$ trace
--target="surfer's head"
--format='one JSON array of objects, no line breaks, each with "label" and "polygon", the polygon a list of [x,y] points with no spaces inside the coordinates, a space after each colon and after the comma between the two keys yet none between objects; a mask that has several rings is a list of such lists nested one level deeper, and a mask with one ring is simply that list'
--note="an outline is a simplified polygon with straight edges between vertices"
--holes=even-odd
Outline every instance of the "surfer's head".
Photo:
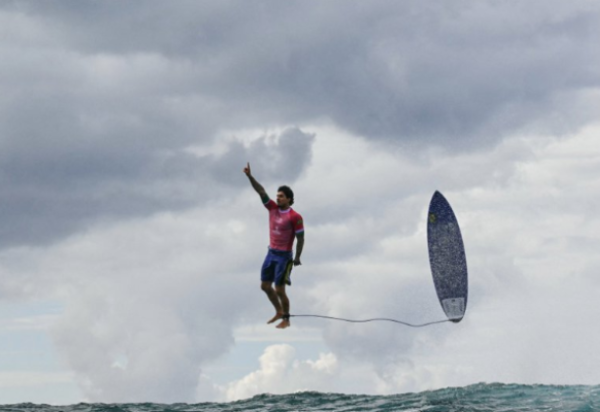
[{"label": "surfer's head", "polygon": [[284,185],[278,188],[277,195],[277,203],[278,207],[285,209],[293,205],[294,201],[294,194],[290,187]]}]

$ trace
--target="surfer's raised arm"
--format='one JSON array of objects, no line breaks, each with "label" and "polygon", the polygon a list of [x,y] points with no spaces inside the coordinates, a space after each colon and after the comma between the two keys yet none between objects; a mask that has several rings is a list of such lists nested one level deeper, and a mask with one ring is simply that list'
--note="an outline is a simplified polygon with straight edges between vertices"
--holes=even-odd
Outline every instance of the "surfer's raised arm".
[{"label": "surfer's raised arm", "polygon": [[263,186],[259,183],[256,180],[252,175],[250,166],[248,161],[246,168],[245,167],[243,171],[247,176],[252,186],[259,195],[261,199],[265,204],[269,199],[269,198]]}]

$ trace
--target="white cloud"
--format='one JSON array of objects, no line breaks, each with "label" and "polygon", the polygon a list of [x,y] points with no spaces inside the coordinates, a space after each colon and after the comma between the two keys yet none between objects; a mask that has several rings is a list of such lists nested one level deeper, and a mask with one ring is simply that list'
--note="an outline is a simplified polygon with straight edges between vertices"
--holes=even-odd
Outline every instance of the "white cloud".
[{"label": "white cloud", "polygon": [[54,328],[53,337],[69,368],[75,372],[86,396],[90,400],[137,401],[171,401],[192,400],[202,362],[225,353],[233,341],[232,332],[242,311],[254,302],[243,297],[250,290],[260,293],[257,278],[244,268],[265,250],[249,246],[248,236],[260,232],[255,223],[241,221],[249,204],[256,204],[256,211],[262,218],[259,200],[249,196],[227,208],[199,209],[177,215],[163,214],[150,218],[94,230],[71,238],[50,248],[24,249],[5,251],[2,256],[4,279],[24,293],[40,296],[52,296],[63,301],[66,308]]},{"label": "white cloud", "polygon": [[[272,325],[267,325],[266,320],[271,318],[271,313],[265,310],[261,313],[266,313],[270,316],[265,316],[265,320],[257,324],[251,323],[251,319],[241,327],[236,328],[235,333],[235,338],[236,342],[283,342],[291,344],[295,342],[322,342],[321,328],[316,328],[307,327],[300,321],[292,320],[295,327],[287,330],[283,333],[279,330],[272,327]],[[269,308],[265,300],[265,309]]]},{"label": "white cloud", "polygon": [[286,344],[268,346],[260,358],[260,369],[251,373],[239,380],[231,383],[225,389],[225,400],[232,401],[248,398],[258,394],[268,393],[273,394],[279,394],[302,391],[316,391],[327,392],[332,386],[332,382],[337,375],[338,363],[336,356],[331,353],[321,354],[317,360],[298,360],[293,346]]}]

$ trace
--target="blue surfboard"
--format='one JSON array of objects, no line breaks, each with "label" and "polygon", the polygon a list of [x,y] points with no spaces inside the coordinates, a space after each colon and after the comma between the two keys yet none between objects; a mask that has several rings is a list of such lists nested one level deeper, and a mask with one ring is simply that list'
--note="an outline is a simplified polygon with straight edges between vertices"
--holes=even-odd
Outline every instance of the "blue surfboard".
[{"label": "blue surfboard", "polygon": [[468,276],[465,250],[457,219],[447,199],[437,190],[431,200],[428,213],[427,234],[430,266],[437,295],[441,305],[448,319],[454,322],[458,322],[465,316],[468,294]]}]

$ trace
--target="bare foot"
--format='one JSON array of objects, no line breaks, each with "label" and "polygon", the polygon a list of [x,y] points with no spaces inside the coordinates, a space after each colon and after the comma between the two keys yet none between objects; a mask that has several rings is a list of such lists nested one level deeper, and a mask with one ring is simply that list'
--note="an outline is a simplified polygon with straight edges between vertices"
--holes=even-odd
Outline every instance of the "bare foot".
[{"label": "bare foot", "polygon": [[271,324],[278,320],[283,318],[283,313],[277,313],[272,319],[267,322],[267,324]]},{"label": "bare foot", "polygon": [[276,328],[281,329],[283,329],[287,328],[291,326],[290,323],[289,319],[285,319],[277,325]]}]

